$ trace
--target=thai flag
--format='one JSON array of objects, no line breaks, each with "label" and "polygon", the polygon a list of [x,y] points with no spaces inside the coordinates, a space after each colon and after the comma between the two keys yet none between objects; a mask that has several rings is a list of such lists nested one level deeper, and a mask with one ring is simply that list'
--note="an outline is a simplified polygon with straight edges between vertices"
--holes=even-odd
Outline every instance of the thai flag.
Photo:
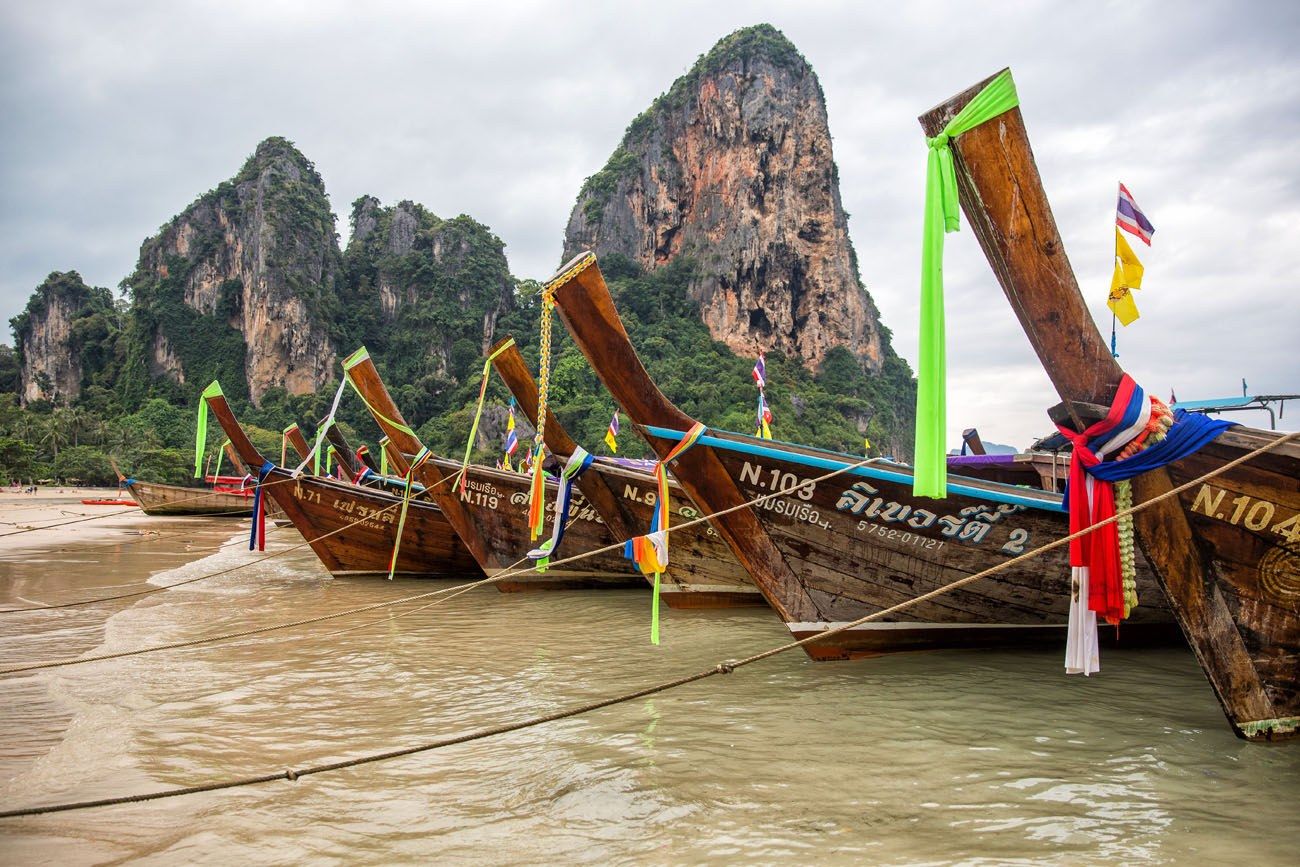
[{"label": "thai flag", "polygon": [[1149,246],[1155,229],[1134,200],[1129,190],[1121,183],[1119,187],[1116,221],[1118,227],[1137,237]]},{"label": "thai flag", "polygon": [[620,431],[619,419],[617,409],[613,414],[605,436],[604,440],[612,452],[617,453],[617,445],[616,438]]},{"label": "thai flag", "polygon": [[511,456],[517,450],[519,442],[517,434],[514,429],[510,429],[507,434],[504,450],[506,455]]},{"label": "thai flag", "polygon": [[752,376],[757,385],[757,387],[761,389],[765,388],[766,377],[764,357],[763,354],[760,354],[752,371]]}]

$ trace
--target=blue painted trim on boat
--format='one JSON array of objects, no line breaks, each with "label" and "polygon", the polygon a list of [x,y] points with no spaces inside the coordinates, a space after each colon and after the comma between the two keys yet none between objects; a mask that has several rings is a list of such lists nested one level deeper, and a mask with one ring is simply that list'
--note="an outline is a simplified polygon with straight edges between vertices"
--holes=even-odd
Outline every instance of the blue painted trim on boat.
[{"label": "blue painted trim on boat", "polygon": [[[721,439],[706,433],[699,438],[697,444],[745,454],[792,462],[825,470],[842,470],[852,467],[853,460],[836,460],[763,446],[750,442]],[[980,500],[999,502],[1058,513],[1066,511],[1060,502],[1027,497],[1008,490],[1003,491],[972,487],[949,481],[948,492]],[[847,470],[852,475],[909,485],[912,480],[911,474],[887,470],[874,466],[861,466]],[[684,437],[684,432],[653,426],[643,426],[653,436],[679,442]]]}]

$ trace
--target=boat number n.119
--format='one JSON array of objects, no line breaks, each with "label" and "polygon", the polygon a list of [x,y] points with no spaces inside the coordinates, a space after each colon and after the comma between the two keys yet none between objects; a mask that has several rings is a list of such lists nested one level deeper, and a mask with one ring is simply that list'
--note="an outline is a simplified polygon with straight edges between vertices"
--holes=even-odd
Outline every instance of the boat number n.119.
[{"label": "boat number n.119", "polygon": [[[1278,508],[1274,503],[1242,494],[1228,499],[1229,492],[1203,483],[1195,495],[1191,510],[1215,519],[1225,521],[1233,525],[1241,525],[1252,531],[1264,531],[1278,516]],[[1300,512],[1272,524],[1271,529],[1291,543],[1300,542]]]},{"label": "boat number n.119", "polygon": [[804,501],[811,501],[814,495],[814,481],[806,479],[801,479],[794,474],[777,469],[767,469],[745,461],[740,471],[739,479],[742,484],[748,483],[762,489],[796,495]]}]

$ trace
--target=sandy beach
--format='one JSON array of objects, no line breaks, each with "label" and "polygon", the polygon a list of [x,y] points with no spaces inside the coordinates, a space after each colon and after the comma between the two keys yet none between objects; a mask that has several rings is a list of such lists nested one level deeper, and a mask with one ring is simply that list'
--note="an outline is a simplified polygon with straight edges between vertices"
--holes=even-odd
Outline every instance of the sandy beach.
[{"label": "sandy beach", "polygon": [[156,523],[144,515],[125,492],[121,493],[122,506],[82,504],[83,499],[119,499],[117,488],[50,486],[32,494],[14,493],[11,487],[0,493],[0,556],[12,552],[56,545],[61,547],[157,532]]}]

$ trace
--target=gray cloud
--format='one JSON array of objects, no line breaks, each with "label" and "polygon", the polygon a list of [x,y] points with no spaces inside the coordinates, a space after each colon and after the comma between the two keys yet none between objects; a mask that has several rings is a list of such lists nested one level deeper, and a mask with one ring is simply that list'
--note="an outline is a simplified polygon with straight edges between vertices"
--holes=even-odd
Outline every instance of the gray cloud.
[{"label": "gray cloud", "polygon": [[[1121,362],[1158,395],[1174,386],[1183,398],[1236,393],[1244,376],[1254,392],[1300,390],[1296,277],[1300,263],[1300,206],[1293,155],[1300,115],[1300,66],[1293,55],[1300,19],[1293,3],[1257,4],[1247,12],[1228,4],[965,4],[757,3],[739,11],[706,4],[501,3],[489,8],[420,3],[85,3],[8,5],[0,15],[0,316],[14,316],[46,272],[76,268],[91,283],[114,286],[131,271],[140,242],[198,195],[232,174],[261,138],[286,135],[317,163],[341,219],[359,195],[418,200],[440,215],[472,214],[504,238],[515,274],[544,278],[557,263],[564,224],[582,178],[601,167],[628,122],[721,36],[743,25],[769,20],[788,35],[817,69],[826,92],[845,202],[866,281],[903,356],[915,359],[919,230],[925,151],[915,118],[921,111],[1004,65],[1013,66],[1039,164],[1073,264],[1104,329],[1115,183],[1124,179],[1157,226],[1137,323],[1120,334]],[[968,231],[948,238],[951,429],[977,424],[990,440],[1023,444],[1046,428],[1043,408],[1056,400]]]}]

